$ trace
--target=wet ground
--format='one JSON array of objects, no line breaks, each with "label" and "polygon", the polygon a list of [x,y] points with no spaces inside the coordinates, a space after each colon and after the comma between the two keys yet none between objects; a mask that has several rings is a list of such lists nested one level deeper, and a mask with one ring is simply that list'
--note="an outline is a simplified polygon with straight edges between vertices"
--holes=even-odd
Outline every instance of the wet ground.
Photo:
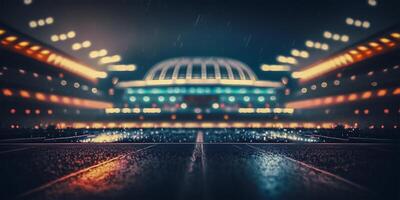
[{"label": "wet ground", "polygon": [[72,144],[0,144],[0,199],[147,199],[399,199],[400,178],[399,173],[399,150],[397,146],[388,144],[280,144],[205,144],[199,143],[183,144]]}]

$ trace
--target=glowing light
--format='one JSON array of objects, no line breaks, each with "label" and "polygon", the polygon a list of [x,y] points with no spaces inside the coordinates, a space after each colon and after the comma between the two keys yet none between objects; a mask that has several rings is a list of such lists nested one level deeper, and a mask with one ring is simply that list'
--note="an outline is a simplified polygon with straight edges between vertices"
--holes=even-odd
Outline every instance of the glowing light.
[{"label": "glowing light", "polygon": [[42,93],[36,93],[35,95],[36,99],[38,99],[40,101],[45,101],[46,100],[46,96]]},{"label": "glowing light", "polygon": [[170,102],[175,102],[176,101],[176,97],[174,96],[170,96],[169,99]]},{"label": "glowing light", "polygon": [[387,94],[387,90],[386,89],[382,89],[378,91],[377,94],[377,95],[381,97],[381,96],[385,96]]},{"label": "glowing light", "polygon": [[148,96],[144,96],[143,99],[143,101],[148,102],[150,101],[150,97]]},{"label": "glowing light", "polygon": [[293,64],[297,64],[297,62],[296,58],[288,56],[287,57],[285,56],[278,56],[277,59],[278,62],[282,63]]},{"label": "glowing light", "polygon": [[217,109],[220,107],[218,103],[213,103],[212,106],[212,108]]},{"label": "glowing light", "polygon": [[384,43],[390,43],[391,41],[389,39],[385,38],[381,38],[380,41]]},{"label": "glowing light", "polygon": [[366,21],[365,20],[362,24],[362,27],[365,28],[369,28],[370,26],[370,22]]},{"label": "glowing light", "polygon": [[82,47],[83,46],[79,43],[74,43],[72,46],[72,50],[76,51],[81,49]]},{"label": "glowing light", "polygon": [[59,39],[58,35],[52,35],[50,39],[51,39],[51,41],[55,42],[59,41]]},{"label": "glowing light", "polygon": [[375,0],[368,0],[368,5],[372,6],[373,7],[377,5],[377,1]]},{"label": "glowing light", "polygon": [[355,20],[349,17],[347,18],[346,18],[345,22],[347,23],[345,24],[352,25],[353,25],[354,21]]},{"label": "glowing light", "polygon": [[98,63],[101,64],[106,64],[120,62],[121,60],[121,56],[117,55],[113,55],[115,56],[111,56],[103,57],[101,58]]},{"label": "glowing light", "polygon": [[74,38],[76,35],[75,31],[69,31],[67,34],[68,38]]},{"label": "glowing light", "polygon": [[31,46],[30,49],[30,50],[35,51],[39,50],[41,47],[36,45],[35,46]]},{"label": "glowing light", "polygon": [[183,103],[179,106],[183,109],[186,109],[187,108],[187,104],[185,103]]},{"label": "glowing light", "polygon": [[143,108],[143,113],[161,113],[161,109],[159,108]]},{"label": "glowing light", "polygon": [[67,35],[65,34],[60,34],[59,37],[59,39],[64,41],[65,40],[67,39]]},{"label": "glowing light", "polygon": [[[394,32],[396,33],[392,33],[391,35],[393,38],[400,39],[400,33]],[[0,34],[1,36],[1,32]]]},{"label": "glowing light", "polygon": [[306,81],[316,77],[320,75],[336,69],[347,65],[354,62],[353,58],[348,54],[343,54],[332,58],[325,61],[309,67],[302,71],[292,73],[292,77],[297,78],[299,78],[304,79],[300,81]]},{"label": "glowing light", "polygon": [[54,18],[52,17],[47,17],[45,20],[47,24],[50,24],[54,23]]},{"label": "glowing light", "polygon": [[37,22],[38,25],[40,26],[44,26],[46,22],[45,21],[44,19],[39,19]]},{"label": "glowing light", "polygon": [[3,95],[6,96],[12,96],[13,94],[13,92],[9,89],[3,89]]},{"label": "glowing light", "polygon": [[333,40],[339,40],[340,39],[340,35],[335,33],[332,37]]},{"label": "glowing light", "polygon": [[129,96],[129,100],[132,102],[135,102],[136,101],[136,97],[132,96],[130,98]]},{"label": "glowing light", "polygon": [[314,42],[310,40],[307,40],[305,43],[306,46],[310,48],[312,48],[314,46]]},{"label": "glowing light", "polygon": [[111,71],[135,71],[136,69],[136,65],[132,64],[128,65],[112,65],[108,66],[108,70]]},{"label": "glowing light", "polygon": [[372,92],[371,91],[367,91],[363,93],[361,97],[363,99],[367,99],[371,97],[372,96]]},{"label": "glowing light", "polygon": [[344,42],[348,42],[349,40],[349,36],[347,35],[342,35],[341,37],[341,41]]},{"label": "glowing light", "polygon": [[270,65],[264,64],[261,66],[261,70],[264,71],[288,71],[292,70],[290,68],[290,66],[286,65]]},{"label": "glowing light", "polygon": [[21,97],[24,98],[30,98],[30,93],[29,92],[25,90],[21,90],[20,93]]},{"label": "glowing light", "polygon": [[23,41],[17,44],[20,45],[18,46],[25,47],[29,45],[29,42],[25,41]]},{"label": "glowing light", "polygon": [[332,33],[328,31],[324,31],[323,36],[328,39],[330,39],[332,37]]},{"label": "glowing light", "polygon": [[90,80],[96,80],[96,78],[103,78],[107,77],[107,73],[100,71],[95,70],[90,68],[90,67],[83,65],[67,58],[58,55],[53,53],[48,57],[47,62],[48,63],[64,69],[71,72],[81,76],[89,79]]},{"label": "glowing light", "polygon": [[9,36],[4,39],[8,42],[13,42],[18,39],[16,36]]},{"label": "glowing light", "polygon": [[83,42],[81,43],[83,44],[81,44],[83,48],[87,48],[91,46],[91,42],[87,40]]},{"label": "glowing light", "polygon": [[[381,90],[371,91],[367,91],[358,93],[354,93],[341,95],[332,96],[316,98],[304,100],[290,102],[286,104],[286,107],[289,107],[299,109],[303,109],[320,107],[330,105],[352,102],[358,100],[362,100],[371,98],[374,93],[377,95],[374,97],[382,97],[388,94],[388,89],[379,89]],[[393,95],[395,95],[400,94],[400,88],[397,88],[393,90]],[[334,102],[333,99],[337,99]]]},{"label": "glowing light", "polygon": [[37,26],[37,22],[35,21],[30,21],[29,23],[29,27],[32,28],[36,28]]}]

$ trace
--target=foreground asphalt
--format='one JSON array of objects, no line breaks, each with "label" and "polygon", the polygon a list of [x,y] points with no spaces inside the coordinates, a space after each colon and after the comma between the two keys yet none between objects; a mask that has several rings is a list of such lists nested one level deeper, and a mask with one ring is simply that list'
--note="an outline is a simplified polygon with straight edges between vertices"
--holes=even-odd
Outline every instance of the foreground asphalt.
[{"label": "foreground asphalt", "polygon": [[399,199],[400,178],[399,173],[399,150],[397,146],[378,144],[206,144],[199,143],[195,144],[8,144],[0,145],[0,199]]}]

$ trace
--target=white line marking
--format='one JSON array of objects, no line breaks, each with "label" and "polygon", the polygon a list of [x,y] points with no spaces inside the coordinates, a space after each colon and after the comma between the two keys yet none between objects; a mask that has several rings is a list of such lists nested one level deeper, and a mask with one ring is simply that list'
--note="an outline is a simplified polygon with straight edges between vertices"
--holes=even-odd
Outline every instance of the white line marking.
[{"label": "white line marking", "polygon": [[20,151],[28,149],[30,149],[30,147],[26,147],[24,148],[20,148],[8,150],[2,151],[1,150],[0,154],[4,154],[12,152]]},{"label": "white line marking", "polygon": [[[350,185],[366,192],[370,192],[367,188],[351,181],[344,178],[340,176],[336,175],[324,170],[318,168],[308,164],[301,161],[299,161],[284,155],[279,155],[293,162],[305,167],[316,171],[325,175],[329,176],[346,183]],[[248,146],[259,151],[261,151],[265,153],[267,153],[265,150],[257,147],[252,146],[247,144],[247,146]]]},{"label": "white line marking", "polygon": [[95,168],[106,164],[125,157],[130,154],[137,153],[139,152],[153,147],[157,145],[155,144],[154,144],[141,149],[139,149],[133,152],[122,155],[120,155],[97,164],[83,169],[77,171],[64,176],[49,182],[43,185],[36,188],[32,189],[17,196],[17,198],[21,198],[26,196],[37,192],[45,189],[49,187],[53,186],[53,185],[66,180],[70,178],[78,175],[88,171]]}]

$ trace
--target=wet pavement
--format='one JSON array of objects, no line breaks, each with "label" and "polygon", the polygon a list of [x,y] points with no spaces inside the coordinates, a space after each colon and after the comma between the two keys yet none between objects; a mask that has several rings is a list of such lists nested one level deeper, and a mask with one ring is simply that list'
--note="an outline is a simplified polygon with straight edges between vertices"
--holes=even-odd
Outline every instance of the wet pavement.
[{"label": "wet pavement", "polygon": [[201,143],[185,144],[72,144],[8,144],[0,145],[0,187],[0,199],[398,199],[400,186],[398,148],[389,144],[228,144],[205,144]]}]

